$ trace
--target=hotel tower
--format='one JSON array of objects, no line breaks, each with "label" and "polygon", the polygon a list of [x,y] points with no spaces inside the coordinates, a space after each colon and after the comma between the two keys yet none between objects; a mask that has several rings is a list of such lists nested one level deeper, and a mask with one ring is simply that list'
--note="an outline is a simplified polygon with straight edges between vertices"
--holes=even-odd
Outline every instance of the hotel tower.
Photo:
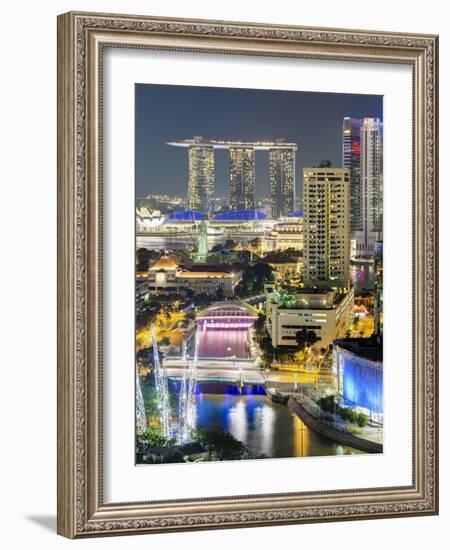
[{"label": "hotel tower", "polygon": [[214,190],[214,149],[211,145],[193,143],[189,148],[188,152],[189,164],[189,171],[188,194],[187,199],[188,209],[195,211],[209,212],[211,208],[211,201]]},{"label": "hotel tower", "polygon": [[235,211],[242,210],[253,210],[255,207],[255,151],[253,147],[230,147],[229,152],[230,188],[230,208]]},{"label": "hotel tower", "polygon": [[274,218],[278,218],[282,216],[286,216],[294,211],[295,207],[295,148],[277,148],[269,148],[269,163],[270,191],[272,203],[272,214]]},{"label": "hotel tower", "polygon": [[229,151],[230,186],[230,209],[235,211],[240,210],[252,210],[255,206],[255,150],[268,151],[269,156],[270,188],[272,203],[272,213],[275,218],[292,213],[295,209],[295,162],[296,152],[298,147],[296,143],[288,143],[281,139],[273,141],[239,141],[206,139],[198,136],[190,139],[168,141],[169,145],[188,148],[189,170],[188,195],[188,208],[206,213],[211,212],[211,201],[214,190],[214,149],[225,149]]}]

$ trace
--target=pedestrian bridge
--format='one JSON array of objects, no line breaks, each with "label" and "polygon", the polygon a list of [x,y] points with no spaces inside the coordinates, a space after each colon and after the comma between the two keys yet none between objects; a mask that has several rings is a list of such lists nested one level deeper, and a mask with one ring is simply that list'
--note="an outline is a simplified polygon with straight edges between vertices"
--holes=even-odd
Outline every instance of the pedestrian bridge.
[{"label": "pedestrian bridge", "polygon": [[[197,380],[201,381],[216,380],[240,382],[264,385],[265,379],[261,370],[252,359],[238,359],[231,361],[226,359],[212,358],[200,358],[199,356],[197,366]],[[183,373],[183,365],[180,357],[171,357],[164,360],[165,369],[169,377],[181,378]]]},{"label": "pedestrian bridge", "polygon": [[257,310],[245,302],[239,301],[225,301],[215,303],[204,310],[196,317],[200,328],[204,329],[208,328],[227,329],[247,328],[251,327],[257,318]]}]

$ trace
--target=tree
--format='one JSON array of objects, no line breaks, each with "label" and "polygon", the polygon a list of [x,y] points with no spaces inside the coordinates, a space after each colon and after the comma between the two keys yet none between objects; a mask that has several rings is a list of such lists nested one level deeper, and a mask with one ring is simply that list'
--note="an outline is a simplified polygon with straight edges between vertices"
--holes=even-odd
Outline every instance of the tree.
[{"label": "tree", "polygon": [[257,338],[262,337],[262,336],[265,332],[266,315],[265,314],[260,312],[259,314],[258,312],[258,317],[254,323],[254,325],[253,325],[256,335]]},{"label": "tree", "polygon": [[307,330],[305,327],[296,333],[296,341],[301,351],[311,347],[317,342],[321,340],[321,338],[317,336],[316,332],[313,330]]},{"label": "tree", "polygon": [[282,292],[280,295],[279,302],[281,306],[288,307],[294,307],[297,301],[295,294],[287,292]]},{"label": "tree", "polygon": [[241,264],[240,266],[242,270],[242,279],[235,289],[236,294],[241,297],[245,297],[263,292],[264,284],[273,280],[274,278],[274,269],[267,263],[259,261],[253,265],[249,265]]},{"label": "tree", "polygon": [[363,413],[360,413],[356,415],[356,420],[355,418],[357,425],[361,428],[363,428],[368,425],[369,419],[367,415]]},{"label": "tree", "polygon": [[306,354],[305,350],[298,350],[294,353],[294,357],[293,358],[295,362],[296,363],[300,365],[305,362],[306,358]]},{"label": "tree", "polygon": [[260,358],[261,364],[264,368],[271,368],[273,364],[275,356],[275,350],[272,344],[272,342],[270,337],[266,332],[260,339],[258,343],[260,348],[261,352]]},{"label": "tree", "polygon": [[244,251],[239,251],[235,252],[235,256],[237,260],[238,260],[240,264],[248,265],[250,263],[251,259],[251,253],[247,250],[242,250]]},{"label": "tree", "polygon": [[162,447],[167,445],[168,441],[163,432],[158,428],[148,427],[142,437],[141,435],[141,440],[143,444],[149,447]]},{"label": "tree", "polygon": [[227,250],[232,250],[235,246],[235,242],[231,239],[227,239],[225,243],[224,248]]},{"label": "tree", "polygon": [[164,336],[160,341],[160,345],[164,347],[169,346],[170,344],[170,338],[166,336]]},{"label": "tree", "polygon": [[136,252],[136,271],[147,271],[149,267],[150,262],[158,258],[160,253],[144,248],[139,248]]},{"label": "tree", "polygon": [[208,447],[215,452],[220,460],[237,460],[242,459],[246,449],[243,443],[235,438],[231,433],[225,432],[221,426],[209,429],[202,429],[197,432],[196,439],[201,443]]},{"label": "tree", "polygon": [[224,298],[224,292],[222,288],[218,288],[216,292],[216,298],[218,301],[222,301]]},{"label": "tree", "polygon": [[204,292],[195,295],[193,299],[194,304],[197,306],[202,307],[207,306],[212,303],[212,299],[210,295]]},{"label": "tree", "polygon": [[318,402],[319,405],[324,412],[333,413],[335,412],[336,403],[335,402],[335,396],[333,395],[328,395],[328,396],[320,398]]},{"label": "tree", "polygon": [[356,421],[356,413],[350,408],[346,408],[344,407],[339,410],[339,412],[343,419],[349,422],[355,423]]}]

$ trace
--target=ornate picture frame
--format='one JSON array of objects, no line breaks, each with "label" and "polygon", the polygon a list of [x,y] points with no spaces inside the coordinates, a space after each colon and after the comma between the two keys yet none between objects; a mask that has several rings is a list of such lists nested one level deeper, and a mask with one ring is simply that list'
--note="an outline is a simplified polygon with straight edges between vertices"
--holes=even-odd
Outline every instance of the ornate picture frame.
[{"label": "ornate picture frame", "polygon": [[[200,529],[210,529],[427,515],[438,513],[438,223],[438,37],[429,35],[313,28],[245,23],[70,12],[58,17],[58,533],[69,538]],[[131,502],[108,504],[103,501],[102,452],[102,184],[102,57],[104,47],[129,48],[242,54],[265,56],[407,64],[413,68],[413,347],[413,430],[412,484],[408,486],[257,495],[166,501]]]}]

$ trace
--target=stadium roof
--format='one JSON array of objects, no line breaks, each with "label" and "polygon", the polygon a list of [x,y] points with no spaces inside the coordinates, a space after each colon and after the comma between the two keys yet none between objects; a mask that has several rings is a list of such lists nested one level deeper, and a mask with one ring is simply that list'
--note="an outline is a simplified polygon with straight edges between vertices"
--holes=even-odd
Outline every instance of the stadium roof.
[{"label": "stadium roof", "polygon": [[243,221],[241,222],[262,220],[268,218],[268,216],[266,213],[255,210],[242,210],[238,211],[234,211],[219,213],[214,216],[212,220],[214,222],[220,221],[224,222],[228,222]]},{"label": "stadium roof", "polygon": [[302,211],[297,211],[288,214],[288,217],[302,217],[304,216],[304,212]]},{"label": "stadium roof", "polygon": [[186,211],[172,213],[169,217],[169,222],[191,222],[200,221],[205,219],[205,214],[201,213],[203,212],[195,211],[188,210]]}]

